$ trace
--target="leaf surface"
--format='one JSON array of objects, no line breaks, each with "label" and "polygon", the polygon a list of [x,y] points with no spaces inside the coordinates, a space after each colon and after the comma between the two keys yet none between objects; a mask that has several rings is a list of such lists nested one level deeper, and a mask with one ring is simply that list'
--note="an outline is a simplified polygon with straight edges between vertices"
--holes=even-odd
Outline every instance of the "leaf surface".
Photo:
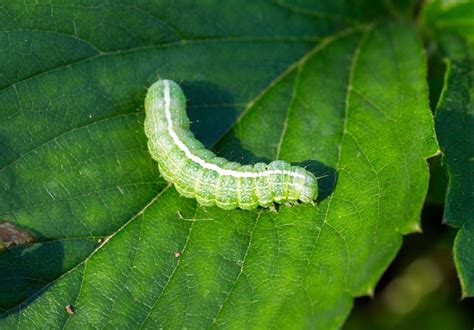
[{"label": "leaf surface", "polygon": [[442,94],[438,103],[436,117],[436,129],[440,145],[449,174],[449,185],[445,203],[444,222],[459,228],[454,245],[454,256],[464,296],[474,296],[474,168],[473,164],[474,156],[474,46],[474,2],[456,1],[449,3],[441,1],[434,1],[425,10],[424,16],[426,27],[436,33],[440,51],[447,59],[447,66]]},{"label": "leaf surface", "polygon": [[[85,6],[72,4],[24,5],[16,0],[0,8],[5,52],[1,52],[0,133],[2,152],[0,160],[0,217],[34,234],[35,244],[0,253],[0,303],[2,328],[44,326],[74,328],[79,326],[168,328],[195,327],[339,327],[351,309],[353,297],[371,293],[377,281],[400,247],[402,234],[418,230],[420,212],[427,189],[428,171],[425,159],[437,151],[432,117],[429,109],[423,48],[411,26],[402,23],[368,24],[371,18],[346,5],[316,8],[303,1],[284,2],[220,2],[198,5],[191,2],[147,2],[132,5],[103,3]],[[159,176],[157,165],[148,154],[143,129],[143,99],[147,88],[158,76],[180,82],[188,98],[188,109],[196,136],[225,157],[244,162],[279,159],[304,164],[319,177],[321,194],[316,206],[281,207],[279,212],[205,209],[182,197]],[[71,303],[74,316],[64,310]]]}]

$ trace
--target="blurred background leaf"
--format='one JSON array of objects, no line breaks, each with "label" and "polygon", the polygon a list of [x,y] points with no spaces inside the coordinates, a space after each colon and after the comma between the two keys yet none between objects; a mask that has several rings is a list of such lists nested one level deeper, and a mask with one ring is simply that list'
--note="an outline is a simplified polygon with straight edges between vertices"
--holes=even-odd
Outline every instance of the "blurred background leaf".
[{"label": "blurred background leaf", "polygon": [[452,256],[452,249],[457,230],[442,224],[443,207],[438,204],[432,204],[428,203],[424,208],[422,219],[423,233],[417,233],[406,236],[401,250],[377,286],[374,297],[364,297],[356,299],[354,308],[343,329],[432,329],[470,329],[474,324],[474,305],[471,298],[460,300],[461,294],[461,289]]},{"label": "blurred background leaf", "polygon": [[449,181],[444,214],[445,222],[460,229],[455,241],[454,252],[454,257],[462,287],[463,296],[474,296],[474,169],[472,165],[474,160],[474,46],[474,1],[445,1],[439,0],[430,2],[425,8],[422,17],[422,26],[431,39],[433,51],[437,53],[433,58],[445,58],[447,63],[441,92],[436,111],[436,129],[441,149],[444,155],[443,159],[449,175]]}]

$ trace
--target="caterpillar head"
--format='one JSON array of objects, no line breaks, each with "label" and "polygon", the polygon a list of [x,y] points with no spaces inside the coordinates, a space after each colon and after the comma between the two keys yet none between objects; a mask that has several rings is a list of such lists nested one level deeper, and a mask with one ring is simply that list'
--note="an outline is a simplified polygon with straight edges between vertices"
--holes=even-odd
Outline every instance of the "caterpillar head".
[{"label": "caterpillar head", "polygon": [[317,181],[316,177],[311,173],[307,171],[306,172],[306,176],[305,181],[302,187],[299,198],[300,201],[306,203],[313,203],[313,201],[317,198],[318,194],[318,190]]}]

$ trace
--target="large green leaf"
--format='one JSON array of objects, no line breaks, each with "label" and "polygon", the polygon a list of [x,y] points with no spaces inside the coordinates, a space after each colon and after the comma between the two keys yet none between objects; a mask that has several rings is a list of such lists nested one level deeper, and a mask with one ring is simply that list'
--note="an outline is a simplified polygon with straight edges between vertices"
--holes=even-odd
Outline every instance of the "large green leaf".
[{"label": "large green leaf", "polygon": [[474,296],[474,170],[473,166],[474,154],[474,38],[474,2],[458,1],[451,2],[435,1],[425,9],[424,16],[426,26],[437,38],[441,53],[448,58],[443,91],[437,107],[436,120],[436,129],[441,147],[448,170],[450,180],[447,196],[444,216],[445,222],[460,229],[455,241],[454,252],[455,262],[459,275],[464,296]]},{"label": "large green leaf", "polygon": [[[193,327],[291,327],[312,326],[338,328],[351,309],[352,297],[371,293],[379,277],[398,251],[403,234],[418,230],[420,210],[427,190],[428,170],[425,159],[437,151],[432,118],[428,105],[425,63],[422,46],[411,26],[398,23],[371,25],[367,22],[397,7],[376,8],[371,1],[350,5],[337,2],[210,1],[196,5],[193,1],[144,1],[130,5],[98,1],[91,3],[25,4],[14,0],[0,7],[1,43],[0,139],[2,151],[0,161],[0,218],[33,233],[37,243],[0,253],[0,307],[3,311],[0,327]],[[280,207],[279,212],[205,209],[182,197],[162,179],[148,153],[143,128],[143,99],[147,88],[158,76],[179,81],[189,99],[188,106],[195,134],[208,145],[214,145],[217,152],[235,160],[281,159],[304,164],[318,176],[321,193],[317,206]],[[72,304],[76,314],[70,316],[63,307]]]}]

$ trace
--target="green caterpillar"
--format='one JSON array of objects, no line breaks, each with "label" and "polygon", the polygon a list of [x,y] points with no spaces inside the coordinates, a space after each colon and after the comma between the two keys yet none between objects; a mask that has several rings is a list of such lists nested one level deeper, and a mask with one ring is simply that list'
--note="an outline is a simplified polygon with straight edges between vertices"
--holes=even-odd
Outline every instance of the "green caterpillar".
[{"label": "green caterpillar", "polygon": [[190,122],[186,113],[186,98],[180,86],[171,80],[158,80],[148,90],[145,101],[146,118],[145,123],[145,132],[148,138],[148,148],[153,158],[158,161],[160,173],[168,182],[173,183],[180,194],[189,198],[196,198],[199,204],[206,206],[217,206],[227,210],[236,208],[253,209],[259,206],[266,207],[273,207],[273,202],[282,203],[287,202],[292,203],[299,201],[306,203],[312,203],[317,196],[318,190],[315,176],[301,167],[293,166],[287,162],[279,160],[274,161],[269,164],[259,163],[252,165],[242,165],[217,156],[196,139],[190,129]]}]

